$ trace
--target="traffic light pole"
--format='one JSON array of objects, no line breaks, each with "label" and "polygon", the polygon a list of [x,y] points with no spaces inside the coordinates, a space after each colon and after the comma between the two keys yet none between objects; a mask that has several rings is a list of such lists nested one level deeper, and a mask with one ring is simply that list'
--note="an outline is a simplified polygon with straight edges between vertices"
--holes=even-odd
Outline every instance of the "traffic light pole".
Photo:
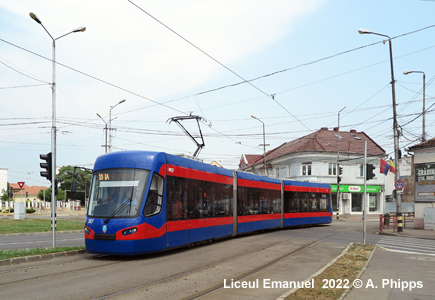
[{"label": "traffic light pole", "polygon": [[[45,162],[44,163],[40,163],[40,167],[46,170],[39,173],[43,177],[47,178],[47,180],[51,181],[51,185],[52,191],[51,196],[52,218],[53,243],[53,248],[55,248],[55,240],[56,218],[56,187],[55,166],[54,157],[52,152],[45,154],[40,154],[40,159],[44,160]],[[54,203],[53,201],[54,198]]]},{"label": "traffic light pole", "polygon": [[56,125],[56,86],[55,65],[56,67],[55,52],[56,40],[61,38],[72,33],[80,32],[84,32],[86,29],[86,27],[80,27],[61,36],[54,38],[45,27],[40,20],[33,12],[29,13],[30,17],[43,27],[43,28],[52,40],[52,119],[51,140],[51,144],[52,166],[51,170],[52,174],[51,182],[52,192],[51,198],[52,212],[52,221],[53,243],[53,248],[55,248],[56,213],[57,202],[56,197],[57,186],[56,185]]},{"label": "traffic light pole", "polygon": [[52,38],[52,118],[51,141],[52,163],[51,167],[52,177],[51,183],[52,189],[51,194],[52,216],[52,247],[56,249],[56,218],[57,206],[56,189],[57,191],[56,182],[56,97],[55,64],[55,41],[57,40]]}]

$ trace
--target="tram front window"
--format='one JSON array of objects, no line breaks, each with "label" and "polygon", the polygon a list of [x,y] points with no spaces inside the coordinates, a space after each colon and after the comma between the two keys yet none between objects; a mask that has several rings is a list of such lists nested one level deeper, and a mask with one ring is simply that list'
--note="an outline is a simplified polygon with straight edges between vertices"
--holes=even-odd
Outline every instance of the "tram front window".
[{"label": "tram front window", "polygon": [[148,182],[150,171],[137,169],[107,169],[94,172],[90,194],[88,212],[88,216],[92,217],[115,218],[135,217],[138,215],[142,201],[144,197],[144,192]]}]

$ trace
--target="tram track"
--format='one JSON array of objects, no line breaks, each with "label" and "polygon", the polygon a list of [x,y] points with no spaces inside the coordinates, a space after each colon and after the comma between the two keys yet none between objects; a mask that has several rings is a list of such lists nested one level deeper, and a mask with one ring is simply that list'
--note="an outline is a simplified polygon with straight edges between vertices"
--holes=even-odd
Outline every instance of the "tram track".
[{"label": "tram track", "polygon": [[[27,281],[38,280],[45,278],[55,277],[60,275],[64,275],[70,273],[84,271],[106,266],[117,265],[115,264],[123,263],[123,261],[115,261],[115,262],[82,268],[79,268],[67,271],[57,272],[45,275],[37,274],[36,276],[28,278],[20,279],[13,281],[4,282],[0,282],[0,286],[18,283],[22,283]],[[7,274],[22,272],[26,272],[30,270],[33,270],[41,268],[48,268],[54,266],[69,264],[74,264],[80,261],[92,260],[109,256],[107,255],[96,255],[94,256],[85,258],[81,258],[73,260],[66,262],[39,264],[35,266],[13,269],[0,272],[0,275]]]},{"label": "tram track", "polygon": [[[239,281],[262,271],[282,261],[303,251],[319,243],[323,240],[336,234],[331,234],[319,240],[313,242],[305,246],[299,248],[287,254],[281,256],[267,263],[262,266],[258,267],[235,278],[234,277],[234,281]],[[224,288],[222,284],[220,284],[207,290],[197,294],[192,297],[185,298],[191,300],[196,299]]]},{"label": "tram track", "polygon": [[[120,291],[92,299],[95,300],[107,299],[120,296],[124,297],[126,294],[143,289],[147,289],[151,287],[156,286],[194,274],[199,273],[208,269],[215,268],[220,265],[241,259],[242,258],[260,252],[272,249],[278,245],[294,240],[294,237],[290,237],[277,242],[271,245],[256,248],[238,255],[233,256],[199,267],[170,276],[163,278],[144,284],[133,287]],[[334,233],[323,237],[310,243],[299,247],[291,252],[283,254],[276,258],[239,275],[233,278],[236,281],[240,280],[260,272],[272,266],[313,246],[336,234]],[[223,284],[221,283],[206,289],[184,299],[196,299],[224,288]]]}]

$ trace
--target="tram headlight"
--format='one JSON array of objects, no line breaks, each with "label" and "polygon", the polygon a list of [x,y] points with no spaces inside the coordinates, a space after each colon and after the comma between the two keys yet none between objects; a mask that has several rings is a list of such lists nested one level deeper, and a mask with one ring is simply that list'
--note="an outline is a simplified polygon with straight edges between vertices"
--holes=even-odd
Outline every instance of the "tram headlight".
[{"label": "tram headlight", "polygon": [[125,236],[133,234],[137,232],[138,230],[135,226],[134,228],[130,228],[122,231],[122,234]]}]

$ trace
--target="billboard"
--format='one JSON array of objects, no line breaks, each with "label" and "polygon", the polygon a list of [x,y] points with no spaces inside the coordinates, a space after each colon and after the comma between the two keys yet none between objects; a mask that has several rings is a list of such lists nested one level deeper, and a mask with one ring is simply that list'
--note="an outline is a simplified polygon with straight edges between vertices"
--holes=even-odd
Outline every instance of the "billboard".
[{"label": "billboard", "polygon": [[415,178],[415,202],[435,202],[435,163],[428,163],[424,164],[414,164]]}]

